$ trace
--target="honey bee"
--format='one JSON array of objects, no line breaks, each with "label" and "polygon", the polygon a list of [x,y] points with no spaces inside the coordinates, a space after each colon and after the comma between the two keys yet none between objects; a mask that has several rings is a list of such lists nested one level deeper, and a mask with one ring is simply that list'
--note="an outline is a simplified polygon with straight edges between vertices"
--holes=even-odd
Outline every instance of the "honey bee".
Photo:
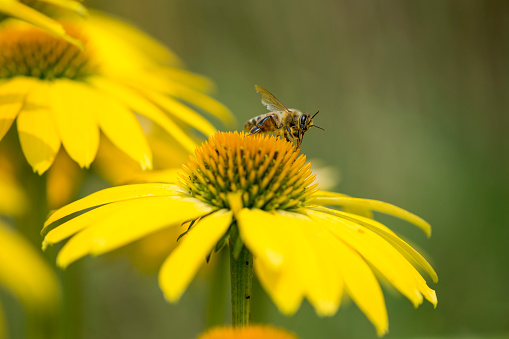
[{"label": "honey bee", "polygon": [[318,114],[318,110],[312,117],[309,113],[304,113],[296,109],[288,109],[273,95],[268,91],[259,85],[255,85],[256,91],[262,95],[262,104],[265,105],[270,112],[265,114],[260,115],[249,120],[245,124],[244,129],[250,133],[250,135],[261,133],[265,134],[272,133],[277,133],[278,137],[283,137],[288,141],[294,143],[297,149],[300,148],[304,134],[312,127],[316,127],[323,130],[325,129],[313,124],[313,118]]}]

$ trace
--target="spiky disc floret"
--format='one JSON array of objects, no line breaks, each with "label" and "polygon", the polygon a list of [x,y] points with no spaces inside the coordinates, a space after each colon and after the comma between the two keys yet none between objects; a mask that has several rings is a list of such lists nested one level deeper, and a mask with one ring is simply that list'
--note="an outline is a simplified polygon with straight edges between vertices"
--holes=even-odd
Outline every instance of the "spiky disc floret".
[{"label": "spiky disc floret", "polygon": [[302,206],[316,189],[317,184],[312,184],[315,178],[310,169],[310,164],[305,164],[306,157],[297,153],[290,142],[276,137],[263,135],[249,136],[244,133],[224,133],[220,132],[211,137],[195,150],[195,157],[190,156],[187,166],[183,166],[180,184],[190,195],[220,208],[230,208],[227,197],[228,193],[241,192],[244,207],[262,209],[268,211],[277,209],[288,210],[295,210]]},{"label": "spiky disc floret", "polygon": [[[46,80],[64,78],[76,80],[97,73],[97,62],[92,61],[90,48],[83,52],[77,47],[69,42],[50,35],[40,29],[19,23],[12,23],[4,28],[0,37],[0,80],[20,76],[33,77]],[[73,36],[80,36],[77,29],[69,25],[65,25],[67,32]],[[84,41],[84,36],[79,38]]]}]

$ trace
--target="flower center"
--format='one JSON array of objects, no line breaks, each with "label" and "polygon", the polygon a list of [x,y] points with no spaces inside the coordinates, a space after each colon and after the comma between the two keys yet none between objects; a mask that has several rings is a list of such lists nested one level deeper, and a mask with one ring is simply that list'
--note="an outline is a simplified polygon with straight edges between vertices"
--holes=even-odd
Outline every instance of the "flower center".
[{"label": "flower center", "polygon": [[317,184],[311,185],[315,178],[310,169],[310,164],[305,164],[305,156],[294,151],[294,147],[291,143],[273,136],[265,136],[261,135],[249,136],[244,133],[226,133],[220,132],[211,137],[195,150],[195,157],[190,157],[181,174],[180,185],[194,197],[221,208],[230,208],[227,198],[228,193],[240,192],[244,207],[262,209],[267,211],[276,209],[291,210],[299,209],[316,189]]},{"label": "flower center", "polygon": [[[40,79],[49,80],[58,78],[79,79],[97,73],[97,64],[91,61],[91,53],[88,49],[83,52],[77,47],[64,40],[50,35],[37,28],[31,27],[27,25],[18,24],[12,25],[5,24],[0,30],[0,80],[20,76],[35,77]],[[79,37],[79,33],[71,27],[65,26],[66,30],[72,37]]]}]

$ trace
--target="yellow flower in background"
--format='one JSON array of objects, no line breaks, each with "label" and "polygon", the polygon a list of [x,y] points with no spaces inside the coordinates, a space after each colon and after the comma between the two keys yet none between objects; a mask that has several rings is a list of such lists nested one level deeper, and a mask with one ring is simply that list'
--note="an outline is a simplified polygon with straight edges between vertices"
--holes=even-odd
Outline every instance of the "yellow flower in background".
[{"label": "yellow flower in background", "polygon": [[237,328],[229,327],[219,327],[213,328],[200,335],[197,339],[271,339],[299,339],[296,335],[285,330],[265,325],[249,325],[251,326]]},{"label": "yellow flower in background", "polygon": [[21,1],[17,0],[0,0],[0,14],[2,13],[25,21],[42,29],[83,49],[83,45],[81,41],[72,37],[68,34],[62,24],[38,10],[37,7],[51,6],[71,11],[84,16],[87,12],[86,8],[78,1],[72,0],[39,0],[31,1],[32,6],[25,4]]},{"label": "yellow flower in background", "polygon": [[10,158],[2,152],[0,155],[0,216],[3,215],[18,216],[27,211],[27,198],[22,188],[15,177],[15,169],[10,162]]},{"label": "yellow flower in background", "polygon": [[[174,303],[180,298],[206,257],[234,238],[241,240],[240,244],[230,244],[230,248],[246,247],[253,255],[255,271],[261,283],[281,312],[291,314],[297,311],[304,297],[308,299],[320,316],[333,315],[337,310],[343,295],[348,294],[375,326],[380,336],[388,330],[387,312],[382,292],[373,270],[377,271],[416,306],[422,303],[424,298],[436,305],[436,295],[414,266],[422,268],[436,281],[437,275],[427,261],[416,251],[387,227],[378,222],[353,212],[376,211],[392,215],[411,222],[430,234],[430,226],[422,219],[398,207],[379,201],[347,197],[341,194],[319,191],[313,183],[314,177],[303,155],[299,156],[291,143],[274,137],[256,136],[234,133],[218,133],[198,147],[184,168],[179,185],[153,183],[121,186],[103,190],[70,204],[55,212],[45,223],[43,248],[72,236],[58,254],[57,264],[64,267],[88,254],[97,255],[108,252],[162,229],[187,224],[179,230],[183,236],[160,270],[159,282],[166,299]],[[48,231],[52,223],[72,214],[94,208]],[[349,212],[328,208],[324,206],[340,206]],[[194,221],[188,230],[188,223]]]},{"label": "yellow flower in background", "polygon": [[9,291],[15,294],[27,309],[48,312],[55,311],[58,303],[58,286],[56,277],[54,273],[46,263],[40,254],[32,245],[13,229],[0,220],[0,285],[4,287]]},{"label": "yellow flower in background", "polygon": [[[48,315],[56,311],[59,300],[57,279],[54,273],[41,255],[40,250],[33,247],[23,236],[8,225],[0,217],[0,287],[13,294],[19,299],[28,312],[37,312]],[[11,172],[5,157],[2,153],[0,157],[0,216],[8,216],[17,217],[26,211],[28,202],[25,194]],[[5,335],[5,323],[0,303],[0,339]]]},{"label": "yellow flower in background", "polygon": [[83,52],[67,42],[48,35],[39,29],[16,20],[4,20],[0,25],[0,108],[3,118],[0,122],[0,136],[2,138],[15,120],[20,141],[25,157],[35,171],[41,174],[51,166],[62,144],[69,156],[82,167],[88,167],[95,158],[99,146],[100,131],[118,148],[144,168],[152,168],[152,155],[143,130],[134,113],[144,116],[160,126],[188,151],[194,149],[196,142],[188,134],[190,127],[206,135],[214,134],[215,128],[188,104],[195,106],[225,121],[231,120],[231,114],[225,107],[205,94],[211,86],[208,80],[180,69],[180,62],[176,56],[162,45],[127,24],[98,13],[92,13],[85,19],[77,17],[69,18],[61,22],[69,34],[83,41],[87,50]]}]

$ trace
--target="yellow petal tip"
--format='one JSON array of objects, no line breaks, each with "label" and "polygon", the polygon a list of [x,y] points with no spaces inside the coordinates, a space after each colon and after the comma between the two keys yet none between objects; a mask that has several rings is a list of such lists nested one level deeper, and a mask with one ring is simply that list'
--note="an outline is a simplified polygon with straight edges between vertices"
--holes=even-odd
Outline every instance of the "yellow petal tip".
[{"label": "yellow petal tip", "polygon": [[41,251],[45,251],[50,244],[45,238],[42,243],[41,249],[43,250]]},{"label": "yellow petal tip", "polygon": [[242,197],[243,192],[242,191],[238,191],[234,193],[228,193],[227,196],[227,200],[234,215],[238,215],[238,212],[243,208]]}]

